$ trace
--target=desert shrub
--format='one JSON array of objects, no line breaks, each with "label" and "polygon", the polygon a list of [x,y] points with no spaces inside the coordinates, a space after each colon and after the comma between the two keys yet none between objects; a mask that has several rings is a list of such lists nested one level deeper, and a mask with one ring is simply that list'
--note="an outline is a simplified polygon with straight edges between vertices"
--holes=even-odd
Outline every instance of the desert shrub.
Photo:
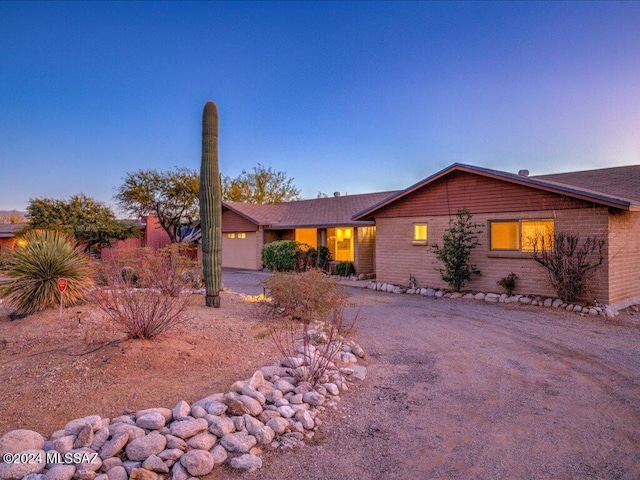
[{"label": "desert shrub", "polygon": [[473,249],[479,245],[478,236],[481,232],[479,224],[472,222],[472,215],[465,209],[460,209],[456,214],[456,220],[451,219],[449,226],[443,237],[442,248],[437,244],[432,245],[432,250],[443,264],[445,268],[439,269],[442,279],[458,293],[470,279],[472,275],[481,275],[479,271],[474,264],[469,263],[470,256]]},{"label": "desert shrub", "polygon": [[[587,292],[587,283],[589,274],[603,263],[603,251],[605,240],[596,236],[590,236],[582,240],[579,235],[574,235],[562,233],[555,233],[552,240],[541,236],[533,239],[533,259],[547,270],[547,275],[552,287],[563,302],[572,303],[582,300]],[[548,246],[551,240],[553,245]]]},{"label": "desert shrub", "polygon": [[331,253],[328,247],[324,246],[320,246],[318,249],[310,248],[307,253],[311,260],[311,268],[317,268],[325,272],[328,272],[332,258]]},{"label": "desert shrub", "polygon": [[[268,243],[264,245],[261,254],[262,263],[264,267],[274,272],[289,272],[293,271],[302,272],[316,267],[319,256],[318,251],[306,244],[291,240],[281,240]],[[327,254],[322,250],[325,259]],[[320,247],[321,249],[327,247]]]},{"label": "desert shrub", "polygon": [[348,261],[344,261],[337,264],[333,269],[332,274],[342,277],[347,277],[353,275],[355,275],[356,271],[353,262]]},{"label": "desert shrub", "polygon": [[508,295],[512,295],[516,287],[518,277],[515,273],[511,272],[510,274],[502,278],[495,283],[505,289]]},{"label": "desert shrub", "polygon": [[106,287],[96,289],[93,295],[96,305],[120,327],[124,330],[128,337],[134,339],[151,339],[171,328],[183,323],[186,319],[186,310],[188,306],[189,297],[185,295],[173,296],[161,293],[158,289],[141,289],[135,288],[123,281],[119,284],[113,283]]},{"label": "desert shrub", "polygon": [[82,248],[78,247],[74,239],[68,235],[58,231],[32,230],[23,235],[23,239],[7,257],[6,280],[0,282],[0,296],[8,298],[17,315],[22,316],[31,314],[60,304],[60,294],[57,287],[57,280],[62,277],[68,279],[67,287],[63,295],[64,305],[74,305],[84,301],[88,292],[93,286],[91,261],[83,254]]},{"label": "desert shrub", "polygon": [[263,246],[261,253],[262,264],[268,269],[275,272],[281,272],[294,271],[296,264],[296,258],[297,242],[292,240],[281,240],[268,243]]},{"label": "desert shrub", "polygon": [[331,312],[334,305],[346,305],[347,300],[346,290],[316,268],[305,272],[293,273],[275,272],[262,283],[267,287],[271,300],[267,307],[281,315],[308,322],[314,320],[323,321]]},{"label": "desert shrub", "polygon": [[193,260],[187,253],[181,250],[181,245],[176,243],[159,249],[143,248],[123,249],[109,259],[103,262],[99,276],[105,280],[105,285],[114,281],[113,274],[115,269],[119,269],[122,282],[132,287],[151,288],[159,288],[163,294],[176,295],[184,288],[200,287],[201,283],[201,268],[197,260]]},{"label": "desert shrub", "polygon": [[[341,349],[346,336],[352,331],[355,320],[349,322],[345,321],[345,308],[348,303],[346,290],[316,268],[302,273],[275,273],[264,282],[270,292],[271,298],[263,304],[268,317],[275,320],[270,329],[271,337],[284,357],[294,357],[298,351],[304,354],[305,364],[295,370],[298,378],[315,386],[326,373],[334,357]],[[317,342],[318,336],[323,341]]]},{"label": "desert shrub", "polygon": [[[194,262],[187,257],[179,254],[178,246],[174,244],[167,248],[155,250],[145,249],[123,252],[117,258],[103,263],[102,274],[107,280],[107,286],[95,290],[93,298],[97,306],[132,338],[152,339],[163,332],[184,322],[189,300],[188,295],[182,294],[183,289],[190,286],[191,278],[186,274],[191,274]],[[121,267],[124,262],[126,267]]]}]

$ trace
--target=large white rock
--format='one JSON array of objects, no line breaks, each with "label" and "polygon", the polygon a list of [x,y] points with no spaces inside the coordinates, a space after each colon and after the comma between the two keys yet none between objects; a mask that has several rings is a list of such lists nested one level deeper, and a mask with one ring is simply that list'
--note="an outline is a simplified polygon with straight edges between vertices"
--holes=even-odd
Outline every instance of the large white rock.
[{"label": "large white rock", "polygon": [[0,438],[0,455],[7,453],[17,453],[26,450],[39,450],[43,449],[45,440],[43,436],[37,432],[31,430],[21,429],[9,431]]},{"label": "large white rock", "polygon": [[255,455],[249,454],[245,454],[238,457],[232,458],[231,462],[231,466],[235,468],[244,470],[248,472],[252,472],[262,467],[262,461],[260,457]]},{"label": "large white rock", "polygon": [[233,420],[228,417],[223,417],[213,416],[210,420],[209,431],[218,437],[222,437],[227,434],[234,432],[235,426]]},{"label": "large white rock", "polygon": [[51,467],[44,476],[44,480],[71,480],[76,471],[75,465],[62,464],[58,464]]},{"label": "large white rock", "polygon": [[207,475],[213,468],[215,464],[214,458],[209,451],[201,450],[191,450],[183,455],[180,459],[180,463],[184,466],[188,473],[194,477]]},{"label": "large white rock", "polygon": [[203,417],[198,419],[191,419],[174,422],[170,424],[170,434],[183,439],[189,438],[208,429],[209,425],[207,421]]},{"label": "large white rock", "polygon": [[172,419],[177,420],[184,420],[190,415],[191,409],[190,405],[185,401],[181,399],[172,410]]},{"label": "large white rock", "polygon": [[227,459],[228,458],[228,454],[226,449],[220,445],[216,445],[210,452],[214,460],[214,465],[220,465],[224,463]]},{"label": "large white rock", "polygon": [[40,449],[27,449],[12,453],[15,455],[19,455],[29,460],[23,463],[0,463],[0,480],[19,480],[28,475],[41,473],[44,469],[46,465],[46,454],[44,450]]},{"label": "large white rock", "polygon": [[136,421],[136,425],[141,428],[149,430],[159,430],[164,427],[166,422],[166,418],[160,412],[156,411],[152,411],[138,417]]},{"label": "large white rock", "polygon": [[256,445],[257,441],[255,437],[247,434],[243,432],[237,433],[231,433],[226,435],[222,437],[221,441],[221,445],[227,450],[231,452],[246,453],[254,446]]},{"label": "large white rock", "polygon": [[188,446],[194,449],[211,450],[215,444],[217,440],[216,436],[205,431],[195,435],[187,440]]},{"label": "large white rock", "polygon": [[102,459],[106,459],[111,457],[115,457],[124,447],[127,443],[129,439],[129,432],[123,431],[118,433],[110,440],[106,442],[100,450],[99,455]]},{"label": "large white rock", "polygon": [[164,450],[167,442],[166,438],[162,435],[157,433],[152,433],[143,437],[137,438],[132,441],[127,445],[125,450],[128,458],[135,461],[145,461],[149,456],[158,454]]}]

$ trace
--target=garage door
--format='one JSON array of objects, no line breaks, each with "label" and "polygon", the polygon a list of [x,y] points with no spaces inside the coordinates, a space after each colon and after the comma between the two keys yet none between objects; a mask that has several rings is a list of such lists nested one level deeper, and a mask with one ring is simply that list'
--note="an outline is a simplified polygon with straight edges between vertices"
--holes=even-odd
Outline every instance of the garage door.
[{"label": "garage door", "polygon": [[222,237],[222,264],[224,267],[248,269],[255,270],[259,268],[259,264],[257,256],[256,237],[256,232],[244,232],[240,233],[223,233]]}]

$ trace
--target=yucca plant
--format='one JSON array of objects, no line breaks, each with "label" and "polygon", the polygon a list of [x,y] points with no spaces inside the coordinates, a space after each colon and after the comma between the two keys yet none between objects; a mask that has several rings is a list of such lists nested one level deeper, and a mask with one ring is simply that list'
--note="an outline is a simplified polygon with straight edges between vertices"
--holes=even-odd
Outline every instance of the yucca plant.
[{"label": "yucca plant", "polygon": [[8,258],[8,268],[5,273],[6,279],[0,283],[0,296],[7,298],[15,310],[16,315],[25,316],[58,305],[61,298],[56,284],[60,277],[66,278],[68,282],[63,298],[64,305],[72,305],[82,302],[93,283],[90,261],[83,253],[82,248],[77,246],[73,238],[61,232],[45,230],[34,230],[26,233]]}]

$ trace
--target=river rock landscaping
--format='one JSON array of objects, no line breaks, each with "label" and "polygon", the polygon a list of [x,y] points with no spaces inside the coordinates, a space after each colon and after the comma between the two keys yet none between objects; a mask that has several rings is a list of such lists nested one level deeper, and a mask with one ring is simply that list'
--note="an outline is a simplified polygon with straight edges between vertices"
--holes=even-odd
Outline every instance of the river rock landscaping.
[{"label": "river rock landscaping", "polygon": [[478,292],[474,293],[449,292],[441,289],[427,288],[409,288],[388,283],[371,281],[367,283],[366,288],[377,291],[381,291],[398,294],[420,295],[432,298],[450,298],[454,299],[459,298],[473,300],[483,301],[491,303],[518,303],[535,306],[559,308],[578,313],[593,315],[600,315],[611,318],[618,315],[618,311],[610,306],[605,304],[595,303],[591,305],[583,304],[568,304],[557,298],[544,297],[531,295],[524,295],[520,294],[514,295]]},{"label": "river rock landscaping", "polygon": [[260,368],[249,379],[235,382],[227,392],[214,394],[190,404],[182,400],[172,408],[150,408],[118,416],[112,419],[91,415],[69,421],[64,428],[54,432],[49,439],[32,430],[19,429],[10,431],[0,438],[0,480],[156,480],[162,478],[181,480],[207,475],[217,466],[227,463],[240,471],[255,471],[262,466],[261,454],[264,449],[293,448],[312,438],[322,422],[321,415],[327,408],[335,408],[340,400],[340,392],[347,391],[352,381],[365,379],[367,369],[356,362],[364,357],[364,350],[351,340],[334,357],[317,385],[297,380],[311,357],[323,354],[321,349],[309,344],[306,351],[301,346],[296,356],[285,357],[273,365]]}]

